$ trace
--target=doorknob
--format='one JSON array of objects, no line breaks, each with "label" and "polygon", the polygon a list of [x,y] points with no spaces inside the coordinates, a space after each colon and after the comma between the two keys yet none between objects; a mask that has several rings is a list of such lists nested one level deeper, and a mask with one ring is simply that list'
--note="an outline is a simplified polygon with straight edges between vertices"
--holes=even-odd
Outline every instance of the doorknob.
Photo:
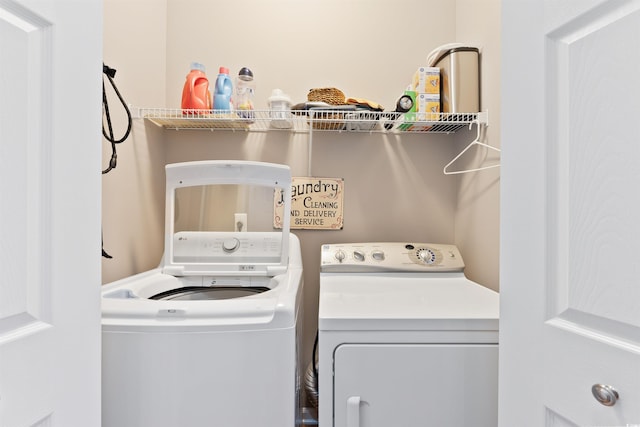
[{"label": "doorknob", "polygon": [[609,385],[599,384],[594,384],[592,387],[592,393],[596,400],[603,405],[608,406],[614,406],[619,398],[619,394],[613,387]]}]

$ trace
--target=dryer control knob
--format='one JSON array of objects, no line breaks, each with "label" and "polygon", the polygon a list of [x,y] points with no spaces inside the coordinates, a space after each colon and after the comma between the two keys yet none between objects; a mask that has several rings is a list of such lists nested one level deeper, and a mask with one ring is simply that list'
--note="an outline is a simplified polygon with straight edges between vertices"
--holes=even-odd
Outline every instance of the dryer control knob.
[{"label": "dryer control knob", "polygon": [[357,261],[362,262],[365,260],[365,256],[364,252],[357,250],[353,252],[354,259]]},{"label": "dryer control knob", "polygon": [[234,252],[235,251],[240,247],[240,243],[239,239],[235,238],[228,238],[223,241],[222,246],[223,250],[228,253]]},{"label": "dryer control knob", "polygon": [[382,261],[385,259],[385,255],[383,251],[381,250],[375,250],[377,251],[373,251],[371,255],[374,260],[378,261]]},{"label": "dryer control knob", "polygon": [[419,250],[417,254],[419,259],[423,262],[427,264],[433,264],[435,261],[436,257],[434,252],[429,249],[425,248],[423,248]]},{"label": "dryer control knob", "polygon": [[338,260],[340,263],[343,262],[346,257],[346,255],[344,251],[340,250],[338,250],[335,254],[334,256],[336,260]]}]

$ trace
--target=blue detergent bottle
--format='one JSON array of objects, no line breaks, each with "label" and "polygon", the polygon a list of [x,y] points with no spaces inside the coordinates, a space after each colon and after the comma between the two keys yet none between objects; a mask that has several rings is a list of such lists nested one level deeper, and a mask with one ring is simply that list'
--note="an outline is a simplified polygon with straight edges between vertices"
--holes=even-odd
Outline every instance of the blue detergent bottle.
[{"label": "blue detergent bottle", "polygon": [[229,75],[229,69],[225,67],[219,67],[219,73],[216,80],[213,97],[213,110],[232,110],[231,99],[233,88],[232,80]]}]

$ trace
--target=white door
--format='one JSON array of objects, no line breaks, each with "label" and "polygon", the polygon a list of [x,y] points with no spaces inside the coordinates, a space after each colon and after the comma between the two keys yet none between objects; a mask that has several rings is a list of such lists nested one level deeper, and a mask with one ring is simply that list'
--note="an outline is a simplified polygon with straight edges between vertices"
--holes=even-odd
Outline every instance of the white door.
[{"label": "white door", "polygon": [[102,25],[102,3],[98,0],[0,0],[0,427],[97,427],[100,422],[100,145]]},{"label": "white door", "polygon": [[500,378],[500,426],[627,426],[640,424],[640,128],[640,0],[503,0],[502,67],[502,156]]}]

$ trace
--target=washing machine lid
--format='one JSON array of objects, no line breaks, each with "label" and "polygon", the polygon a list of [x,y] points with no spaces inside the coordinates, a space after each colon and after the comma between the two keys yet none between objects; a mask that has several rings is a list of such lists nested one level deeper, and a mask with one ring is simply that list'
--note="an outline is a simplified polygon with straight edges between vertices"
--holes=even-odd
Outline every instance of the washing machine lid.
[{"label": "washing machine lid", "polygon": [[[286,272],[289,259],[289,239],[291,192],[291,174],[288,166],[268,163],[243,161],[198,161],[166,165],[165,249],[161,267],[162,273],[177,276],[202,275],[259,276],[274,276]],[[283,218],[274,218],[275,205],[283,205]]]}]

